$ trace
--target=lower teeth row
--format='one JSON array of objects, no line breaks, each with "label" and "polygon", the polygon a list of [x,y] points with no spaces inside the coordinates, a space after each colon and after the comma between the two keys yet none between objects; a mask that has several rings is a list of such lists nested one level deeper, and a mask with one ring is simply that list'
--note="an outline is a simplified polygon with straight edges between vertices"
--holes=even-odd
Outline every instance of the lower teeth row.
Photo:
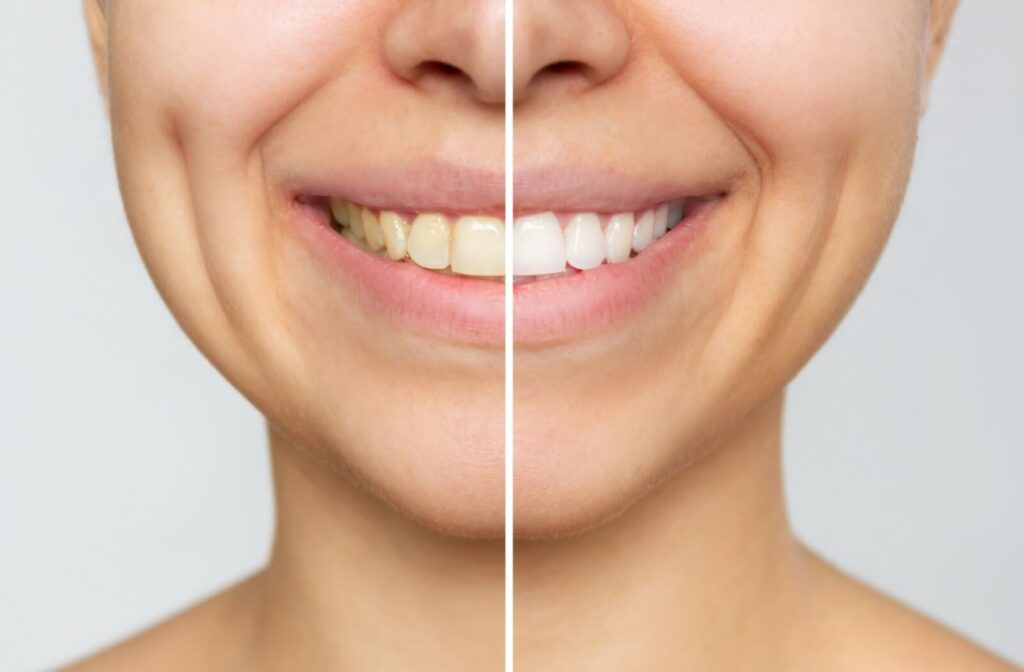
[{"label": "lower teeth row", "polygon": [[[455,217],[430,213],[411,216],[392,211],[376,211],[332,197],[329,201],[334,229],[351,242],[366,250],[397,261],[406,260],[424,268],[470,276],[498,278],[504,275],[504,220],[495,217],[471,215]],[[590,270],[604,263],[621,263],[645,249],[683,219],[687,203],[685,198],[645,210],[609,215],[593,213],[557,214],[550,212],[527,215],[516,218],[513,229],[513,273],[517,276],[540,276],[557,274],[573,270]]]}]

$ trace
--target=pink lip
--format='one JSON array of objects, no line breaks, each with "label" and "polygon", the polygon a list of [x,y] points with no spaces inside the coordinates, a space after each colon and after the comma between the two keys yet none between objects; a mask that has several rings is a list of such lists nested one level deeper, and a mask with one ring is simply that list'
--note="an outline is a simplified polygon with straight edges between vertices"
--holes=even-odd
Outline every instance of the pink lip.
[{"label": "pink lip", "polygon": [[504,174],[482,167],[469,167],[438,160],[431,160],[386,167],[350,164],[333,174],[304,175],[296,172],[290,173],[285,177],[285,185],[295,194],[333,196],[354,202],[369,208],[413,212],[436,212],[448,214],[491,214],[504,217]]}]

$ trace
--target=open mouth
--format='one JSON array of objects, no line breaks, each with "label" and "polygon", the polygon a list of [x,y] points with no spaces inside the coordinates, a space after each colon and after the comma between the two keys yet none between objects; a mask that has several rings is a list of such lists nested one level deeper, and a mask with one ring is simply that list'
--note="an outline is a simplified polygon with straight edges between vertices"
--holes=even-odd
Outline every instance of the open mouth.
[{"label": "open mouth", "polygon": [[[292,226],[325,280],[359,301],[332,304],[345,319],[381,318],[403,329],[456,344],[500,348],[505,334],[505,220],[502,216],[503,181],[493,174],[432,163],[385,171],[362,170],[326,178],[306,177],[288,179]],[[729,180],[690,179],[686,188],[613,174],[572,172],[573,180],[561,183],[556,175],[525,173],[516,185],[516,217],[512,224],[515,345],[543,345],[571,342],[622,324],[666,296],[679,274],[685,274],[692,245],[727,208]]]},{"label": "open mouth", "polygon": [[[691,197],[677,199],[639,210],[612,214],[593,212],[556,213],[551,211],[521,215],[515,219],[513,230],[513,273],[516,284],[546,280],[597,268],[603,265],[624,263],[641,254],[711,199]],[[444,274],[501,280],[505,271],[505,223],[502,218],[485,215],[451,216],[439,213],[419,213],[369,208],[331,196],[323,200],[329,210],[331,228],[350,243],[371,254]]]}]

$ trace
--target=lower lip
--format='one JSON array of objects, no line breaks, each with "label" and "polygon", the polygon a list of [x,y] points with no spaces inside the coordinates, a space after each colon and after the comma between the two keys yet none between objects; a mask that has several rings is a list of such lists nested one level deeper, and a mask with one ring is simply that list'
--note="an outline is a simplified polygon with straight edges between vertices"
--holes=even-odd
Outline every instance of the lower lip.
[{"label": "lower lip", "polygon": [[[346,241],[333,230],[322,210],[295,202],[293,222],[311,252],[339,282],[352,286],[368,312],[380,314],[411,331],[451,342],[484,347],[500,347],[504,338],[504,283],[443,274],[372,255]],[[707,202],[641,254],[622,264],[605,264],[593,270],[514,286],[514,325],[516,345],[552,344],[586,336],[623,322],[655,300],[665,286],[665,280],[678,269],[679,260],[704,228],[720,200]]]}]

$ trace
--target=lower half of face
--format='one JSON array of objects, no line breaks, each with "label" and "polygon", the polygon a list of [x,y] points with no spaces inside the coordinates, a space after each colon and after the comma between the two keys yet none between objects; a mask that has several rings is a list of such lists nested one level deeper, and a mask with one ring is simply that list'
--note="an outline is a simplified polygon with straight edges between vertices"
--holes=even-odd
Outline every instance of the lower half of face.
[{"label": "lower half of face", "polygon": [[[465,30],[451,16],[458,3],[294,2],[212,3],[112,2],[110,9],[111,109],[119,177],[134,235],[159,289],[187,333],[217,368],[266,415],[277,430],[315,458],[429,527],[459,536],[500,536],[503,522],[503,324],[501,230],[503,143],[502,111],[451,72],[419,67],[410,49],[444,60],[445,30]],[[501,25],[476,16],[483,41]]]},{"label": "lower half of face", "polygon": [[[606,262],[592,271],[516,287],[515,431],[516,533],[536,537],[579,531],[614,516],[659,482],[739,437],[760,409],[778,402],[784,387],[829,335],[859,292],[887,239],[904,192],[915,143],[929,2],[812,0],[769,3],[750,0],[679,2],[647,0],[633,3],[628,15],[609,9],[604,32],[627,31],[632,51],[617,70],[564,105],[556,78],[540,76],[516,117],[517,202],[575,210],[633,211],[636,225],[658,203],[683,204],[652,239],[643,230],[642,251],[620,266]],[[610,247],[614,216],[599,217]],[[595,171],[582,181],[572,179],[580,165]],[[589,306],[590,320],[580,319],[581,306]]]},{"label": "lower half of face", "polygon": [[[873,266],[897,211],[913,151],[926,2],[799,0],[768,6],[757,0],[634,3],[517,1],[514,247],[516,520],[520,533],[538,536],[580,529],[620,511],[655,482],[730,436],[745,417],[776,394],[833,329]],[[494,1],[174,3],[141,0],[109,4],[111,108],[120,181],[135,237],[161,292],[191,339],[283,434],[429,527],[471,537],[500,535],[503,521],[504,219],[502,17]]]}]

